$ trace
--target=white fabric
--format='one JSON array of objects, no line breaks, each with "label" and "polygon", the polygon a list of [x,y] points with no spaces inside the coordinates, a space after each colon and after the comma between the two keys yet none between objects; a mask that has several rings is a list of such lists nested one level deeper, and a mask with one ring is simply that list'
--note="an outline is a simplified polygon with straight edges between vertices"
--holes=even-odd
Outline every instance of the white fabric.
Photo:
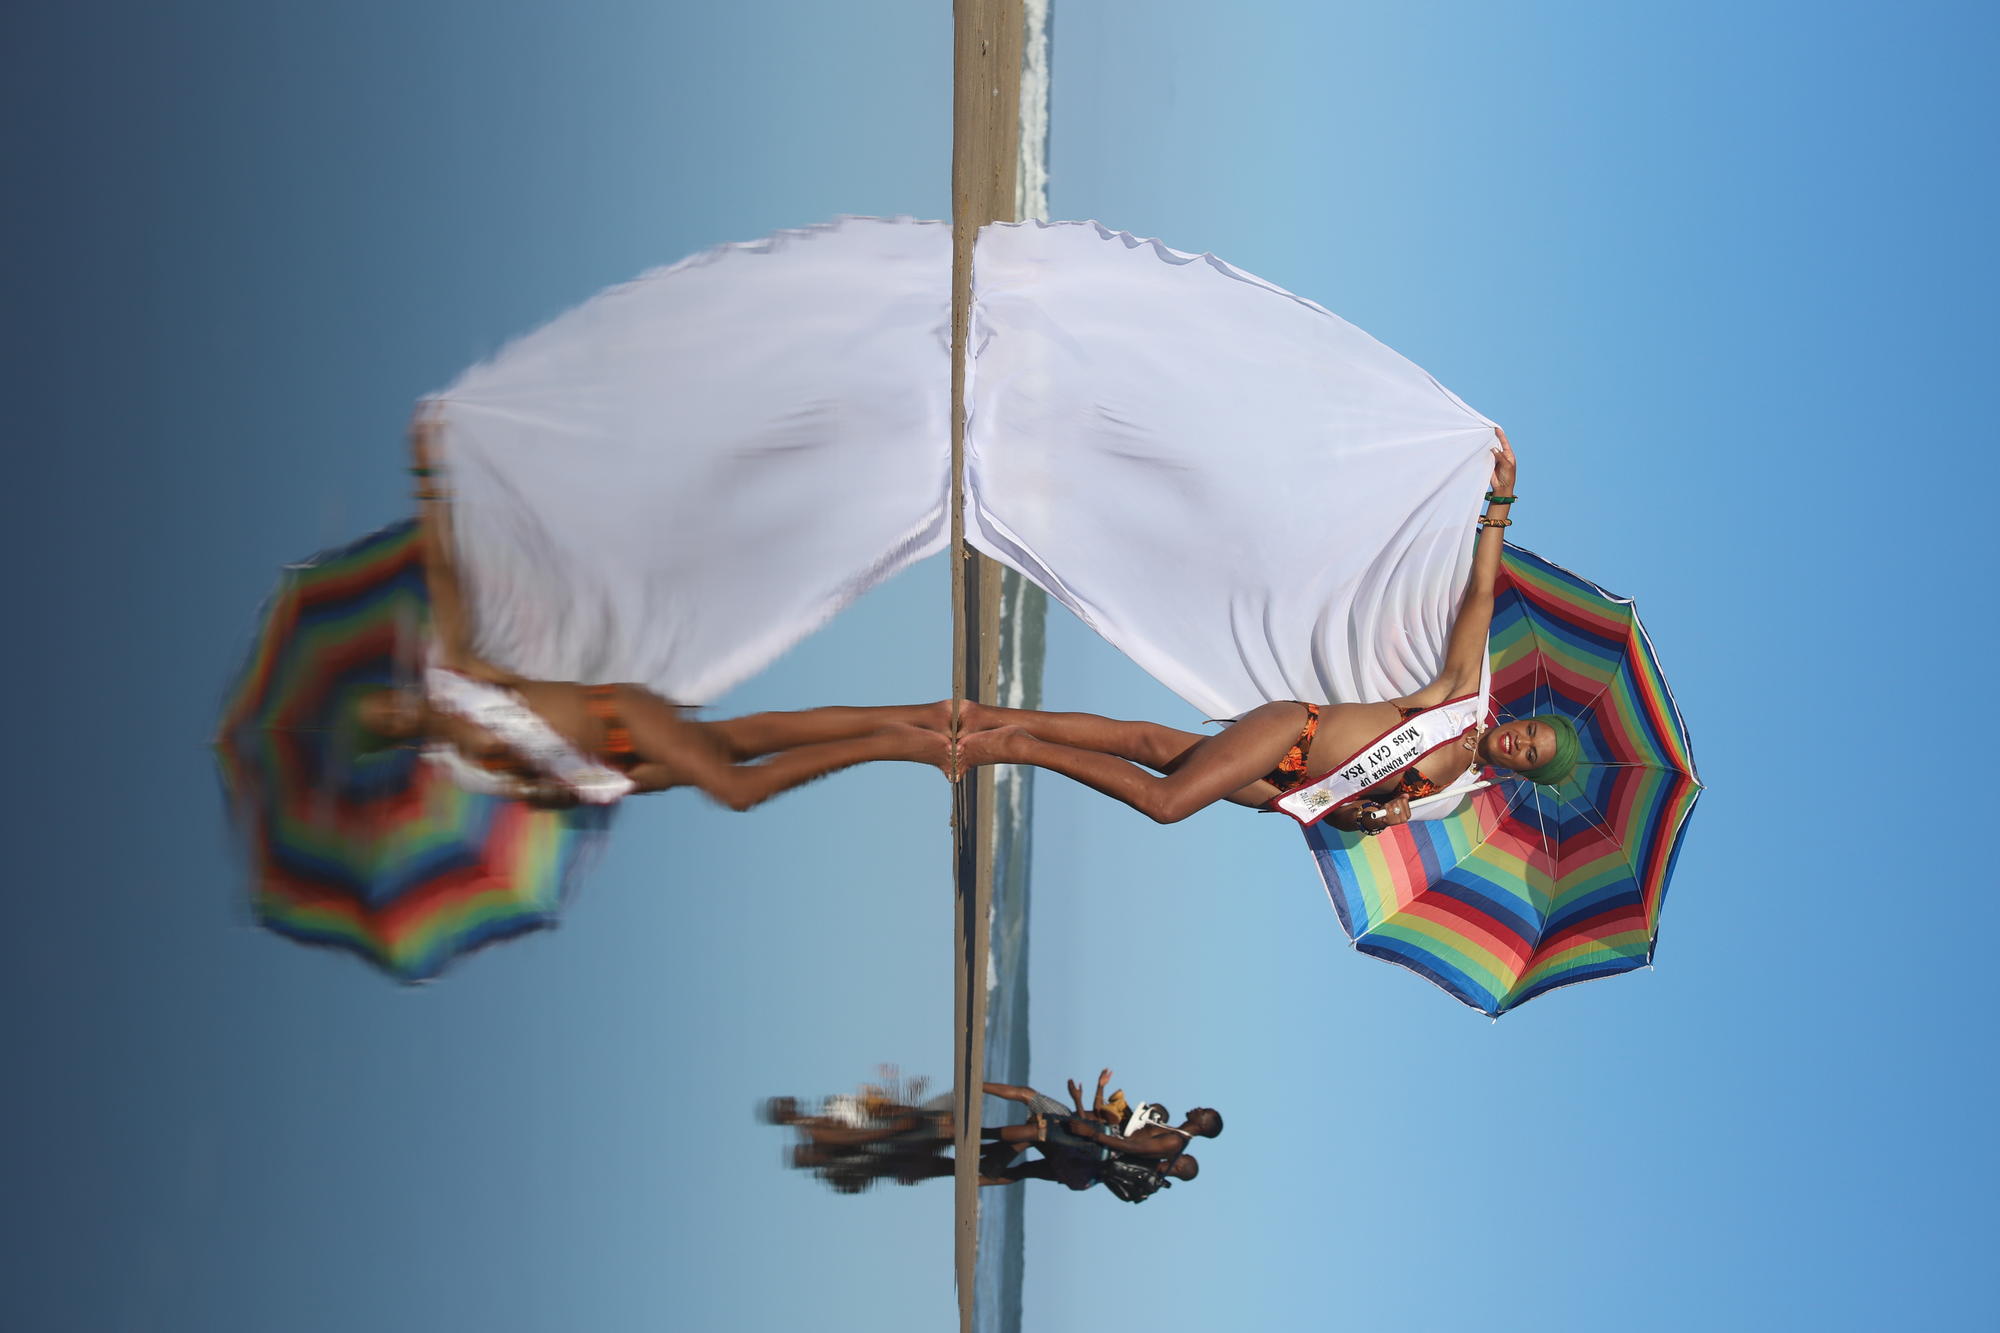
[{"label": "white fabric", "polygon": [[[1359,701],[1403,696],[1433,679],[1465,583],[1492,426],[1410,362],[1322,308],[1223,263],[1085,223],[991,225],[979,237],[968,383],[968,536],[975,547],[1021,571],[1208,717],[1233,717],[1266,700]],[[457,544],[481,654],[530,678],[640,682],[678,703],[704,703],[759,669],[874,583],[945,544],[949,485],[949,228],[938,223],[853,218],[708,252],[605,292],[466,373],[440,397]]]},{"label": "white fabric", "polygon": [[1479,790],[1491,785],[1491,781],[1481,776],[1482,768],[1474,764],[1451,783],[1430,796],[1417,799],[1410,803],[1411,821],[1437,820],[1445,818],[1458,810],[1464,798]]},{"label": "white fabric", "polygon": [[1276,800],[1278,809],[1307,825],[1326,817],[1337,805],[1353,799],[1437,749],[1458,742],[1469,727],[1477,726],[1486,711],[1483,697],[1469,696],[1431,707],[1405,720],[1318,779],[1298,786]]},{"label": "white fabric", "polygon": [[481,655],[528,678],[638,682],[679,703],[704,703],[760,669],[875,583],[942,547],[948,536],[950,227],[939,223],[851,218],[706,252],[608,290],[469,370],[442,394],[442,452],[454,501],[455,539]]},{"label": "white fabric", "polygon": [[864,1100],[857,1094],[836,1094],[825,1099],[821,1113],[824,1118],[831,1119],[849,1128],[864,1129],[877,1127],[874,1117],[868,1114]]},{"label": "white fabric", "polygon": [[[579,752],[511,690],[434,665],[425,670],[425,692],[431,706],[462,719],[494,736],[526,765],[575,791],[579,800],[589,804],[613,804],[636,789],[631,778]],[[445,762],[457,778],[456,766]]]},{"label": "white fabric", "polygon": [[1324,309],[1207,255],[1189,255],[1090,223],[989,225],[977,246],[968,414],[968,540],[1030,578],[1204,715],[1228,719],[1266,701],[1371,702],[1406,695],[1434,680],[1467,575],[1481,497],[1491,471],[1492,424],[1407,360]]},{"label": "white fabric", "polygon": [[421,748],[421,757],[442,771],[445,777],[463,790],[477,794],[513,799],[523,796],[523,784],[519,779],[490,771],[472,763],[453,746],[444,742],[428,742]]}]

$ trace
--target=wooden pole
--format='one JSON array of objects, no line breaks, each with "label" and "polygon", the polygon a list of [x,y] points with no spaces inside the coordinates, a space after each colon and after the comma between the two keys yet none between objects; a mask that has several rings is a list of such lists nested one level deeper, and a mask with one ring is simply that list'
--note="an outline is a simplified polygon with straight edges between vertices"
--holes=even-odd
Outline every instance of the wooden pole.
[{"label": "wooden pole", "polygon": [[[953,697],[992,701],[998,669],[999,568],[964,544],[964,393],[973,245],[981,224],[1017,218],[1016,190],[1023,27],[1021,0],[954,0],[952,439],[952,525]],[[954,1151],[954,1254],[961,1332],[971,1333],[978,1215],[977,1166],[985,1053],[986,979],[993,880],[994,786],[983,771],[967,775],[954,790],[954,982],[955,1084],[958,1094]]]}]

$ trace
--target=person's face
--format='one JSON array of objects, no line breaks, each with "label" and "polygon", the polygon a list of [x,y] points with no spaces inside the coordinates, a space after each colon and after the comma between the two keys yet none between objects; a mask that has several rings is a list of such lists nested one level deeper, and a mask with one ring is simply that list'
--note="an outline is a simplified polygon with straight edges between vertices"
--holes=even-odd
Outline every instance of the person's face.
[{"label": "person's face", "polygon": [[1484,763],[1507,770],[1519,772],[1535,768],[1553,758],[1556,751],[1556,737],[1554,731],[1540,718],[1532,717],[1496,725],[1485,734],[1478,747],[1479,758]]},{"label": "person's face", "polygon": [[414,738],[422,730],[423,716],[421,703],[415,692],[400,690],[383,690],[363,698],[359,706],[360,720],[371,731],[390,740],[401,741]]}]

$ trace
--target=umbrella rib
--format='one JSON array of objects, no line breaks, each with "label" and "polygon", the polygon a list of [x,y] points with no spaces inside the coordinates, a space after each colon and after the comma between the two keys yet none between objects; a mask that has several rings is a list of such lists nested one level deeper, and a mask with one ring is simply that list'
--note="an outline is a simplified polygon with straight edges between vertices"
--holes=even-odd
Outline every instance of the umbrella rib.
[{"label": "umbrella rib", "polygon": [[[1548,913],[1538,920],[1535,937],[1530,947],[1529,956],[1531,962],[1539,952],[1560,897],[1560,853],[1558,849],[1549,851],[1551,896]],[[1534,805],[1545,849],[1548,845],[1546,822],[1541,804],[1538,799]],[[1578,800],[1577,805],[1583,808],[1589,816],[1597,820],[1600,827],[1605,826],[1603,818],[1594,807]],[[1524,975],[1510,988],[1509,999],[1519,990]],[[1551,797],[1565,805],[1571,804],[1560,795],[1551,791]],[[1623,844],[1617,844],[1622,856],[1624,852]]]},{"label": "umbrella rib", "polygon": [[[1632,860],[1629,849],[1621,842],[1613,842],[1619,853],[1621,861],[1625,867],[1629,878],[1637,885],[1639,881],[1637,869]],[[1534,949],[1539,950],[1542,938],[1546,930],[1546,922],[1538,933]],[[1648,952],[1649,959],[1651,954],[1651,943],[1650,936],[1653,923],[1649,919],[1646,923],[1649,935]],[[1644,909],[1643,886],[1641,886],[1641,908]],[[1600,816],[1600,826],[1609,827],[1603,824]],[[1514,989],[1518,989],[1518,981]]]},{"label": "umbrella rib", "polygon": [[[1608,602],[1618,605],[1626,616],[1625,636],[1611,660],[1612,671],[1573,709],[1556,707],[1550,644],[1534,602],[1517,579],[1514,592],[1522,603],[1532,660],[1530,688],[1534,711],[1562,712],[1580,720],[1591,715],[1610,694],[1622,673],[1634,670],[1633,662],[1651,649],[1650,639],[1639,621],[1633,599],[1616,597],[1593,584],[1586,584]],[[1601,830],[1616,852],[1627,883],[1634,886],[1649,935],[1653,926],[1633,850],[1587,795],[1587,786],[1571,798],[1553,788],[1535,794],[1534,809],[1537,838],[1549,869],[1549,912],[1538,917],[1529,953],[1530,965],[1542,948],[1562,896],[1562,848],[1560,840],[1551,838],[1550,822],[1554,813],[1543,804],[1543,794],[1560,805],[1565,820],[1572,811]],[[1584,762],[1587,767],[1645,770],[1672,774],[1700,785],[1689,762],[1687,771],[1667,760]],[[1504,815],[1518,818],[1518,804],[1529,795],[1525,789],[1509,802]],[[1523,975],[1511,987],[1501,1008],[1515,999],[1526,979]],[[1685,726],[1669,689],[1667,699],[1674,724]],[[1529,859],[1523,871],[1533,869]]]},{"label": "umbrella rib", "polygon": [[[1548,705],[1553,709],[1553,691],[1547,666],[1550,656],[1547,644],[1541,633],[1539,624],[1533,615],[1525,615],[1535,654],[1536,694],[1546,694]],[[1630,657],[1637,624],[1636,609],[1628,598],[1619,603],[1632,613],[1621,655],[1621,661]],[[1597,703],[1609,692],[1611,681],[1607,678],[1596,692],[1578,706],[1577,713],[1579,717],[1591,712]],[[1521,592],[1521,601],[1532,609],[1532,602]]]},{"label": "umbrella rib", "polygon": [[[1552,797],[1566,805],[1574,805],[1601,829],[1605,830],[1623,865],[1630,880],[1640,888],[1641,908],[1645,907],[1638,871],[1630,850],[1616,835],[1615,827],[1594,804],[1580,797],[1573,802],[1552,791]],[[1551,917],[1559,894],[1560,872],[1560,851],[1551,851]],[[1538,921],[1536,936],[1530,950],[1530,958],[1538,952],[1546,936],[1548,918]],[[1542,805],[1537,800],[1535,810],[1545,849],[1548,843]],[[1519,981],[1509,992],[1510,999],[1519,986]],[[1649,934],[1653,924],[1649,918],[1646,923]],[[1627,765],[1633,767],[1656,767],[1651,765]],[[1665,770],[1678,774],[1679,770],[1670,768]]]},{"label": "umbrella rib", "polygon": [[[1618,658],[1620,669],[1631,660],[1634,654],[1634,628],[1638,624],[1635,609],[1632,618],[1628,623],[1626,637]],[[1614,670],[1612,678],[1607,678],[1601,685],[1597,692],[1580,706],[1581,711],[1586,712],[1594,710],[1595,704],[1609,692],[1612,680],[1618,673]],[[1633,609],[1628,601],[1626,605],[1629,611]]]}]

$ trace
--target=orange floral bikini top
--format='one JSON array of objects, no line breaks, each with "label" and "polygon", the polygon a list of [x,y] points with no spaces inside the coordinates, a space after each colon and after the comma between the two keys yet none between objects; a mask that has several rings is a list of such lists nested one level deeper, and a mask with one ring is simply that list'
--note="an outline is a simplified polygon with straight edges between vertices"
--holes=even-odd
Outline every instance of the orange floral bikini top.
[{"label": "orange floral bikini top", "polygon": [[[636,766],[638,758],[630,732],[616,706],[614,687],[606,685],[585,687],[585,704],[590,715],[602,724],[605,738],[601,751],[596,757],[616,768],[629,769]],[[503,749],[475,757],[474,762],[482,769],[499,775],[524,775],[524,767],[519,757],[510,750]]]}]

